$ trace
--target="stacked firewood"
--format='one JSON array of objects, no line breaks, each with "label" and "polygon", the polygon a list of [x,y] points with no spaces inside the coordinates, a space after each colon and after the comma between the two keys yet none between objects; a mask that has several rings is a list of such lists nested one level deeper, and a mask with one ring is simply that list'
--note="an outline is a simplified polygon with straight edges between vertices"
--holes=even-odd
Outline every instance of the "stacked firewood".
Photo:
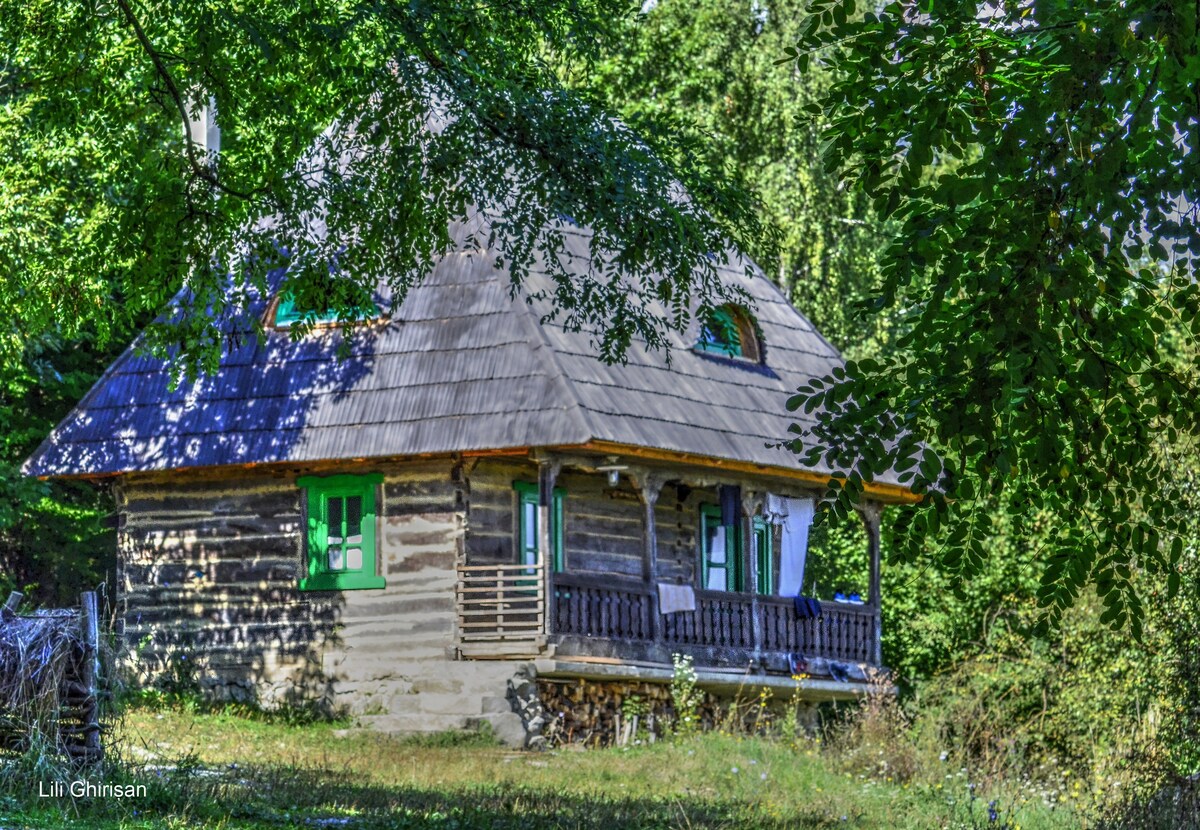
[{"label": "stacked firewood", "polygon": [[[549,745],[581,744],[587,746],[627,745],[640,741],[652,742],[670,731],[675,719],[669,684],[631,681],[537,678],[537,684],[546,722],[542,733]],[[710,725],[718,719],[718,709],[716,700],[706,694],[698,712],[702,723]]]}]

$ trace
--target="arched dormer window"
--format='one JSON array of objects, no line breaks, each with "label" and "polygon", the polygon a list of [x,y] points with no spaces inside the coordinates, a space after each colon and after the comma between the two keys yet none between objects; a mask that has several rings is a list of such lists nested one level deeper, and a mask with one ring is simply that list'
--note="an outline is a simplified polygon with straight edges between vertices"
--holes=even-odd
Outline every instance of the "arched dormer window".
[{"label": "arched dormer window", "polygon": [[728,304],[714,310],[701,327],[700,334],[695,347],[698,351],[740,359],[757,364],[763,361],[763,349],[756,321],[744,307]]}]

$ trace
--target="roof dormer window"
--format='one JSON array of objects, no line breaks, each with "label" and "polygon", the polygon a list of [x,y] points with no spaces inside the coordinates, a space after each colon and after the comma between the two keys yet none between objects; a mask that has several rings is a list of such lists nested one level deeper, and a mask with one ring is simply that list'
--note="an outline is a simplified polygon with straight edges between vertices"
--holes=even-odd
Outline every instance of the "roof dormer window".
[{"label": "roof dormer window", "polygon": [[[346,317],[336,308],[330,307],[321,312],[311,312],[302,307],[291,293],[287,292],[278,296],[272,316],[272,323],[275,328],[288,328],[295,324],[308,321],[316,325],[338,325],[346,321]],[[382,316],[381,310],[376,302],[368,297],[364,297],[362,302],[354,307],[353,312],[348,316],[351,321],[362,321],[376,319]]]},{"label": "roof dormer window", "polygon": [[740,359],[757,364],[762,362],[763,352],[756,322],[745,308],[730,303],[714,310],[703,324],[695,347],[698,351]]}]

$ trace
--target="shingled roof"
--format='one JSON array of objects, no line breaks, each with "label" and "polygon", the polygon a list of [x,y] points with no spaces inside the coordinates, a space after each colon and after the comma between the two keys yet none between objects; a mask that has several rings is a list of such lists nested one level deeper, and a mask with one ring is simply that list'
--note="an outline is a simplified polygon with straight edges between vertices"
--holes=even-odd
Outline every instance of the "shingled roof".
[{"label": "shingled roof", "polygon": [[[510,277],[487,250],[468,248],[442,256],[426,279],[412,289],[389,321],[361,329],[351,339],[349,357],[339,359],[340,328],[318,329],[297,342],[285,331],[269,330],[264,342],[247,331],[225,354],[216,373],[171,391],[169,365],[130,346],[26,463],[24,472],[39,476],[98,476],[143,471],[575,445],[600,442],[799,470],[793,455],[772,445],[788,436],[788,426],[802,416],[785,411],[785,400],[806,379],[825,374],[842,361],[838,353],[758,270],[732,262],[721,267],[722,278],[750,295],[767,353],[762,366],[693,350],[694,336],[676,337],[670,359],[635,342],[624,365],[606,365],[596,358],[587,334],[568,331],[560,323],[540,321],[546,308],[510,297]],[[586,233],[567,232],[568,253],[587,256]],[[526,286],[533,291],[548,284],[548,276],[534,271]],[[265,315],[270,297],[260,297],[251,313]]]}]

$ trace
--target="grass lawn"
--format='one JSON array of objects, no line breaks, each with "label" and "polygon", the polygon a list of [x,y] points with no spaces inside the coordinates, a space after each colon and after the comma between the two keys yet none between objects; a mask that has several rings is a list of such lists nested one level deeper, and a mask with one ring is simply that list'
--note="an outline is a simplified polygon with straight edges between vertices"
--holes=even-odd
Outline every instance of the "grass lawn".
[{"label": "grass lawn", "polygon": [[[0,827],[191,828],[195,827],[430,828],[469,830],[492,828],[776,828],[1061,828],[1085,826],[1069,808],[1051,809],[994,792],[971,799],[965,774],[949,768],[941,784],[897,785],[844,772],[814,745],[716,734],[625,749],[523,753],[445,736],[417,741],[346,731],[330,725],[290,726],[232,715],[133,709],[109,739],[128,771],[110,773],[107,781],[146,783],[145,797],[84,800],[36,797],[41,772],[31,770],[0,795]],[[987,799],[999,797],[996,821],[989,821]]]}]

